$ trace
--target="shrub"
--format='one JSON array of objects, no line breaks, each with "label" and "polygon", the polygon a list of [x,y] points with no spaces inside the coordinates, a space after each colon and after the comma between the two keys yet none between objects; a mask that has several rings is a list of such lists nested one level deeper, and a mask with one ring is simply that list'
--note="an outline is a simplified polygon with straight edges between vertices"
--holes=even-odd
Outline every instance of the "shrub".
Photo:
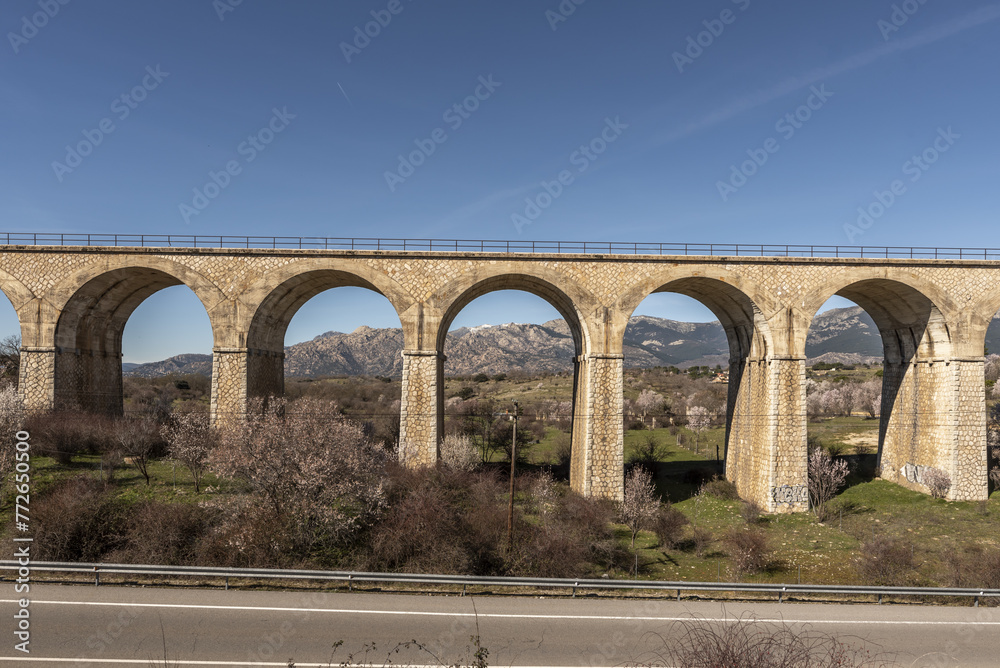
[{"label": "shrub", "polygon": [[742,518],[747,525],[756,525],[760,520],[762,510],[759,505],[752,501],[746,501],[746,500],[741,503],[740,512]]},{"label": "shrub", "polygon": [[664,647],[650,656],[640,657],[639,665],[663,665],[699,668],[719,667],[734,668],[852,668],[894,665],[891,661],[861,644],[851,644],[831,635],[782,623],[776,626],[772,623],[756,622],[753,618],[745,617],[738,620],[731,620],[706,622],[695,619],[677,623],[681,628],[664,635]]},{"label": "shrub", "polygon": [[856,563],[859,578],[867,584],[883,586],[891,586],[908,584],[913,568],[913,558],[912,545],[906,541],[894,538],[880,536],[862,544]]},{"label": "shrub", "polygon": [[704,485],[702,489],[704,493],[722,500],[738,500],[739,498],[735,484],[725,479],[716,476]]},{"label": "shrub", "polygon": [[729,553],[731,560],[731,571],[733,578],[739,580],[745,576],[761,572],[768,566],[772,558],[772,554],[764,531],[758,528],[735,528],[724,537],[724,543]]},{"label": "shrub", "polygon": [[124,563],[175,565],[195,565],[199,559],[199,548],[210,527],[210,513],[205,509],[191,504],[148,502],[131,509],[126,524],[126,541],[121,549],[108,557],[109,561]]},{"label": "shrub", "polygon": [[630,455],[629,460],[632,464],[643,467],[651,473],[655,474],[657,470],[659,461],[662,457],[664,453],[663,449],[657,438],[655,433],[648,433],[638,446],[634,450]]},{"label": "shrub", "polygon": [[825,521],[827,514],[826,503],[834,497],[845,481],[849,472],[847,463],[843,460],[834,460],[828,451],[822,448],[813,448],[809,455],[808,462],[808,488],[811,504],[820,522]]},{"label": "shrub", "polygon": [[929,467],[923,472],[922,479],[930,492],[932,497],[936,499],[941,499],[945,497],[950,489],[951,485],[951,480],[949,475],[945,472],[939,469]]},{"label": "shrub", "polygon": [[691,547],[699,558],[703,556],[715,538],[710,531],[702,527],[694,526],[692,529],[692,534],[690,542]]},{"label": "shrub", "polygon": [[62,482],[32,499],[32,522],[34,530],[33,556],[38,560],[57,561],[100,561],[105,554],[122,546],[127,532],[127,507],[113,499],[105,484],[88,475],[80,475]]},{"label": "shrub", "polygon": [[653,529],[659,539],[661,548],[666,549],[671,549],[679,543],[684,526],[690,523],[687,517],[669,503],[663,503],[659,509],[653,521]]},{"label": "shrub", "polygon": [[561,431],[554,437],[554,448],[557,465],[564,467],[569,467],[572,457],[572,444],[570,434]]}]

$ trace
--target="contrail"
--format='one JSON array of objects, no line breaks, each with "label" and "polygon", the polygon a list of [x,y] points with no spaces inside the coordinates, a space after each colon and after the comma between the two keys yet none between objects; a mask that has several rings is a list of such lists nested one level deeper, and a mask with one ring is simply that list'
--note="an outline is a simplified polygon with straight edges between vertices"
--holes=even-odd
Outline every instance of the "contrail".
[{"label": "contrail", "polygon": [[341,91],[345,98],[353,108],[353,104],[342,86],[338,81],[337,83],[338,87]]},{"label": "contrail", "polygon": [[964,16],[920,32],[908,38],[888,43],[859,53],[827,66],[814,69],[803,75],[792,77],[770,87],[759,90],[744,96],[694,122],[661,135],[655,139],[655,144],[665,144],[687,137],[807,86],[868,65],[886,56],[900,53],[931,44],[1000,18],[1000,4],[992,4]]}]

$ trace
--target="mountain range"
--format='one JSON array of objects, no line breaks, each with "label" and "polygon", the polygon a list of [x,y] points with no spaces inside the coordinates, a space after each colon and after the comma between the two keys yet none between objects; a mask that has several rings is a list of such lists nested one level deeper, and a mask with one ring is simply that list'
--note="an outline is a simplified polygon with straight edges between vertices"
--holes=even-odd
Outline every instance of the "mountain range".
[{"label": "mountain range", "polygon": [[[466,375],[480,372],[491,374],[520,370],[530,373],[566,371],[572,368],[574,345],[569,327],[561,318],[538,325],[513,323],[460,328],[449,332],[445,347],[446,362],[445,373],[449,375]],[[307,341],[285,347],[285,374],[291,377],[309,377],[342,375],[401,376],[403,340],[401,329],[362,327],[350,333],[328,332]],[[625,365],[630,369],[663,366],[728,365],[729,355],[725,333],[719,323],[688,323],[646,316],[636,316],[631,319],[624,336]],[[874,322],[859,306],[829,310],[815,317],[806,342],[808,364],[819,362],[865,363],[881,361],[882,342]],[[124,374],[151,377],[174,373],[211,374],[211,355],[184,354],[159,362],[143,364],[123,364]],[[1000,352],[1000,321],[994,319],[987,336],[987,348]]]}]

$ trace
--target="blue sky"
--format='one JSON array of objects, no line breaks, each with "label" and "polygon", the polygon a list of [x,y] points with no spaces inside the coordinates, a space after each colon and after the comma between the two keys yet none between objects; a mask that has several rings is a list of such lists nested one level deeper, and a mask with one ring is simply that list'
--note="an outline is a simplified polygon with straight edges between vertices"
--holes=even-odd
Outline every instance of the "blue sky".
[{"label": "blue sky", "polygon": [[[7,0],[0,22],[0,120],[5,128],[0,173],[0,206],[7,231],[296,236],[964,246],[995,246],[997,125],[1000,3],[847,0],[835,3],[748,0],[602,2],[598,0],[247,2],[192,0],[170,2]],[[211,349],[207,315],[186,287],[156,294],[138,309],[126,329],[125,360],[140,361]],[[286,344],[327,331],[399,324],[386,301],[376,294],[342,288],[318,296],[295,317]],[[549,320],[556,312],[536,298],[501,293],[476,300],[454,325]],[[710,320],[708,312],[684,297],[656,296],[639,311],[680,320]],[[526,225],[526,209],[566,169],[573,181]],[[896,180],[905,188],[865,229],[857,226],[859,207],[868,209]],[[236,166],[214,198],[200,200],[196,194],[229,164]],[[0,332],[17,332],[13,311],[3,304]],[[246,140],[270,125],[272,142],[255,146]]]}]

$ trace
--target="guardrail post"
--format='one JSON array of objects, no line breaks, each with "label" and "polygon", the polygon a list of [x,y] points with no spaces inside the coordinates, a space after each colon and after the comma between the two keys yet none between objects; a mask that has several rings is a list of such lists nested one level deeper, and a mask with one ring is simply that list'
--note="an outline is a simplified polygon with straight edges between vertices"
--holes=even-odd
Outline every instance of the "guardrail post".
[{"label": "guardrail post", "polygon": [[348,579],[349,591],[353,591],[352,575],[348,575]]},{"label": "guardrail post", "polygon": [[95,573],[95,586],[99,586],[100,583],[99,578],[99,571],[96,565],[94,569]]},{"label": "guardrail post", "polygon": [[678,589],[676,591],[676,599],[679,603],[681,599],[681,591],[682,590]]},{"label": "guardrail post", "polygon": [[573,587],[572,590],[572,598],[575,598],[576,594],[576,585],[579,583],[575,582]]},{"label": "guardrail post", "polygon": [[229,587],[229,579],[227,576],[225,579],[225,590],[228,591]]},{"label": "guardrail post", "polygon": [[779,590],[779,594],[778,603],[781,604],[783,600],[784,587],[783,589]]},{"label": "guardrail post", "polygon": [[882,595],[883,594],[879,593],[877,602],[880,606],[882,603]]}]

